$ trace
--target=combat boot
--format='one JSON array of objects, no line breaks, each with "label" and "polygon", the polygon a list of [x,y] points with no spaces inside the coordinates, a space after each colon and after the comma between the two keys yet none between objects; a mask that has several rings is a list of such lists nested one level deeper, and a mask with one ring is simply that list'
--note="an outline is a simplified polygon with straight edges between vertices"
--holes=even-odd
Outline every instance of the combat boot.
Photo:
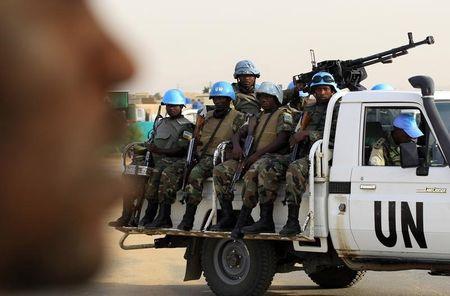
[{"label": "combat boot", "polygon": [[122,214],[117,220],[109,222],[108,225],[112,227],[122,227],[129,226],[129,223],[131,219],[133,212],[133,205],[132,201],[125,199],[123,199],[123,205]]},{"label": "combat boot", "polygon": [[158,210],[158,202],[151,200],[153,201],[149,201],[146,209],[144,217],[141,220],[139,224],[140,225],[145,225],[150,223],[154,220]]},{"label": "combat boot", "polygon": [[236,223],[236,219],[234,214],[232,205],[232,201],[223,200],[219,203],[221,203],[222,214],[221,218],[216,225],[212,226],[211,229],[213,231],[227,231],[232,230]]},{"label": "combat boot", "polygon": [[243,205],[241,209],[240,213],[235,226],[231,233],[231,238],[238,239],[243,238],[242,227],[244,227],[251,220],[251,216],[252,208],[246,207],[248,206]]},{"label": "combat boot", "polygon": [[243,227],[241,231],[245,234],[271,233],[275,232],[275,228],[273,218],[273,202],[268,202],[270,203],[260,204],[260,217],[259,221],[258,221],[252,225]]},{"label": "combat boot", "polygon": [[164,202],[159,204],[159,211],[157,216],[154,220],[153,222],[142,225],[147,229],[166,228],[172,228],[173,225],[171,219],[171,203],[169,202]]},{"label": "combat boot", "polygon": [[186,205],[186,211],[181,222],[180,223],[177,227],[177,229],[186,231],[190,231],[193,227],[194,220],[195,218],[195,214],[197,209],[197,205],[196,205],[188,203]]},{"label": "combat boot", "polygon": [[280,232],[281,237],[282,236],[293,236],[297,234],[301,233],[301,229],[298,218],[299,216],[299,205],[293,204],[289,204],[288,207],[288,216],[286,224],[282,229]]}]

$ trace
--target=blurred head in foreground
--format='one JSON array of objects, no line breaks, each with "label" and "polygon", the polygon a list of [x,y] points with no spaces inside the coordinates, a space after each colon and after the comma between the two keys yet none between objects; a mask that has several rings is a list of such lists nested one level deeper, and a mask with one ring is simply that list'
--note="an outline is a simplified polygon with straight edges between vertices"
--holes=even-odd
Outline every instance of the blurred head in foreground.
[{"label": "blurred head in foreground", "polygon": [[0,235],[0,288],[17,287],[27,287],[76,283],[86,279],[97,270],[102,256],[100,229],[101,214],[119,192],[110,177],[99,169],[99,149],[114,139],[120,129],[119,117],[104,102],[105,93],[116,84],[132,75],[132,66],[127,58],[99,27],[93,18],[84,1],[78,0],[71,1],[49,0],[34,1],[18,0],[2,0],[0,4],[0,140]]}]

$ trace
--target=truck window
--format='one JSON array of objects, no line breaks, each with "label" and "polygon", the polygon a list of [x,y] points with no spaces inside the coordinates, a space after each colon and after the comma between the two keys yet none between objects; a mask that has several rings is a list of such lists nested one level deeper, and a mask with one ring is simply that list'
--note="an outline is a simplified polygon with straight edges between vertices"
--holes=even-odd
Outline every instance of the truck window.
[{"label": "truck window", "polygon": [[439,113],[446,126],[448,131],[450,132],[450,101],[440,101],[442,102],[437,102],[436,105]]},{"label": "truck window", "polygon": [[[369,166],[369,158],[374,146],[379,140],[383,138],[385,142],[388,142],[395,146],[390,136],[390,134],[394,128],[393,123],[395,117],[402,113],[409,113],[413,114],[421,131],[425,134],[421,137],[417,141],[420,156],[427,165],[432,166],[441,166],[445,165],[444,159],[437,145],[435,139],[427,125],[420,111],[416,108],[397,108],[375,107],[369,107],[365,109],[364,138],[362,148],[363,146],[363,158],[362,162],[364,166]],[[446,124],[449,125],[450,111],[450,104],[440,107],[441,116],[445,117],[447,121]]]}]

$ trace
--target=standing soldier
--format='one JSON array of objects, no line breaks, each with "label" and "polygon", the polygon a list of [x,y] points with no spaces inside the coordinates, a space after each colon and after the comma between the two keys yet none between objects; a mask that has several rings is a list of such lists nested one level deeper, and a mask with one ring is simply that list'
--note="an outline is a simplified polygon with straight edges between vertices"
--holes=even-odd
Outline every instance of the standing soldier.
[{"label": "standing soldier", "polygon": [[[239,238],[244,233],[274,232],[273,208],[280,182],[283,178],[288,164],[287,159],[283,155],[289,152],[288,142],[293,126],[293,119],[290,109],[281,105],[282,101],[282,91],[280,87],[270,82],[263,82],[257,91],[257,97],[263,109],[259,116],[255,132],[255,138],[252,151],[256,151],[245,160],[248,170],[244,176],[244,185],[242,193],[243,199],[243,205],[239,217],[231,234],[233,238]],[[230,189],[231,180],[238,165],[237,160],[230,160],[216,167],[213,172],[216,191],[221,203],[223,214],[222,218],[212,230],[225,230],[233,227],[232,210],[231,203],[234,197]],[[257,205],[259,199],[260,205],[260,220],[252,225],[244,227],[249,220],[252,209]],[[240,151],[239,138],[249,132],[250,128],[246,124],[233,139],[233,146],[238,146]]]},{"label": "standing soldier", "polygon": [[[112,226],[125,226],[128,222],[132,214],[133,200],[137,195],[142,195],[144,190],[148,205],[143,218],[139,224],[147,225],[153,221],[158,209],[158,189],[162,172],[168,167],[178,162],[182,162],[185,154],[188,143],[188,139],[192,136],[193,128],[193,124],[182,115],[182,109],[186,101],[182,92],[176,89],[172,89],[167,91],[164,95],[161,104],[166,106],[166,111],[169,116],[157,121],[152,137],[152,141],[146,147],[151,154],[153,161],[153,165],[149,174],[146,190],[143,182],[137,182],[134,194],[124,198],[124,207],[122,216],[116,221],[109,224]],[[142,156],[145,152],[140,154],[139,163],[142,163]]]},{"label": "standing soldier", "polygon": [[256,78],[260,78],[260,72],[250,60],[242,60],[237,63],[235,67],[234,77],[238,82],[232,84],[234,90],[236,94],[236,100],[233,102],[235,109],[241,112],[256,115],[260,112],[261,107],[256,97],[255,89],[256,83]]},{"label": "standing soldier", "polygon": [[[283,236],[290,236],[295,235],[301,232],[301,228],[298,219],[300,205],[302,196],[306,189],[309,172],[309,162],[308,155],[309,147],[316,141],[322,139],[328,103],[333,94],[339,90],[332,75],[327,72],[318,72],[312,78],[310,85],[310,90],[316,99],[316,104],[306,107],[302,119],[300,130],[291,137],[290,145],[300,144],[302,148],[301,154],[303,157],[291,163],[288,168],[286,174],[286,194],[285,199],[288,205],[288,217],[287,222],[279,234]],[[332,130],[330,136],[330,148],[334,143],[334,139],[339,103],[336,103],[333,113]]]},{"label": "standing soldier", "polygon": [[[186,211],[181,222],[178,226],[177,229],[188,231],[192,229],[196,211],[198,204],[202,201],[203,181],[212,175],[214,150],[220,143],[231,139],[231,135],[239,129],[245,122],[245,116],[243,113],[230,109],[230,103],[235,100],[235,94],[231,85],[227,82],[222,81],[214,84],[211,89],[210,96],[214,103],[215,109],[207,113],[203,126],[200,129],[200,139],[197,144],[197,151],[199,155],[197,164],[192,169],[189,176],[186,188]],[[176,190],[171,189],[171,186],[165,184],[166,176],[171,176],[178,177],[177,182],[174,182],[175,178],[171,178],[173,186],[180,183],[182,172],[175,170],[175,166],[171,168],[163,173],[160,189],[160,195],[169,209],[155,220],[165,221],[170,220],[170,205],[176,200]],[[157,223],[151,227],[163,227],[161,223]]]}]

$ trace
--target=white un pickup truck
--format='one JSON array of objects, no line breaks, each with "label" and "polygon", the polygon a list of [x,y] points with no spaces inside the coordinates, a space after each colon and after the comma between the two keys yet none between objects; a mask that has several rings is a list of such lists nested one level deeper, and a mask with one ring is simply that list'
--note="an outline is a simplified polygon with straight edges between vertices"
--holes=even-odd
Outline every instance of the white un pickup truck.
[{"label": "white un pickup truck", "polygon": [[[203,273],[212,291],[218,295],[261,295],[268,289],[275,273],[303,269],[314,282],[323,287],[338,288],[351,286],[363,277],[365,270],[389,271],[394,270],[420,269],[429,270],[431,275],[450,275],[450,135],[450,92],[434,92],[434,80],[425,76],[410,77],[411,86],[421,89],[421,93],[414,91],[365,91],[336,93],[329,102],[325,125],[324,138],[313,145],[309,154],[311,163],[309,184],[313,184],[305,194],[301,206],[300,218],[304,231],[295,237],[280,237],[276,232],[245,236],[243,240],[232,240],[227,232],[212,232],[207,230],[221,214],[211,180],[206,181],[203,200],[198,209],[193,231],[188,232],[171,229],[149,230],[138,228],[119,228],[124,234],[119,245],[124,249],[181,247],[186,248],[185,258],[187,262],[185,280],[197,280]],[[413,113],[424,136],[420,138],[414,150],[401,148],[402,166],[368,166],[368,160],[373,143],[393,129],[392,121],[399,113]],[[277,232],[284,224],[287,217],[287,208],[282,205],[284,185],[275,204],[274,217]],[[333,107],[339,99],[341,103],[337,123],[334,150],[329,149],[330,130]],[[148,244],[130,245],[125,243],[127,237],[136,234],[145,234],[158,237]],[[178,202],[171,208],[174,225],[180,223],[185,207]],[[238,183],[233,205],[236,212],[242,205]],[[255,220],[259,217],[258,207],[252,212]]]}]

